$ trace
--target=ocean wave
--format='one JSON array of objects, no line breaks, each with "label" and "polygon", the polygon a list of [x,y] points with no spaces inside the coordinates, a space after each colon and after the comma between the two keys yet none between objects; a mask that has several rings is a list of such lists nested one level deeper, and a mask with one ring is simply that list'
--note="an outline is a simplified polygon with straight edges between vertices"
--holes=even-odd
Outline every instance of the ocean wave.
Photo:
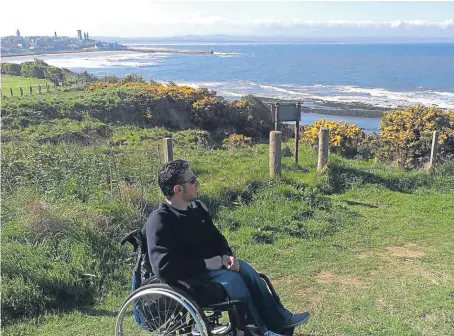
[{"label": "ocean wave", "polygon": [[215,89],[218,87],[221,87],[225,84],[222,82],[176,82],[175,84],[183,86],[186,86],[191,87],[196,89],[200,88]]},{"label": "ocean wave", "polygon": [[213,52],[214,55],[220,57],[238,57],[236,56],[241,55],[241,53],[237,52]]},{"label": "ocean wave", "polygon": [[392,108],[403,106],[409,106],[419,104],[427,106],[436,106],[440,108],[454,108],[454,93],[427,90],[411,91],[392,91],[381,88],[363,88],[351,85],[324,85],[320,84],[308,85],[285,84],[279,85],[262,84],[250,81],[238,80],[240,81],[232,81],[209,83],[210,82],[198,83],[189,83],[194,87],[205,87],[211,89],[217,90],[219,94],[223,93],[228,98],[235,98],[241,95],[253,94],[259,96],[270,98],[290,100],[317,100],[330,102],[347,103],[364,103],[379,107]]},{"label": "ocean wave", "polygon": [[[42,60],[51,65],[58,67],[62,67],[70,69],[76,69],[117,68],[125,67],[128,68],[143,68],[151,66],[155,66],[161,64],[163,58],[167,57],[167,54],[155,53],[151,54],[147,53],[127,52],[123,51],[119,52],[106,51],[106,52],[102,51],[98,52],[76,53],[40,55],[38,57]],[[34,60],[32,59],[38,56],[20,56],[9,60],[10,62],[19,63]]]}]

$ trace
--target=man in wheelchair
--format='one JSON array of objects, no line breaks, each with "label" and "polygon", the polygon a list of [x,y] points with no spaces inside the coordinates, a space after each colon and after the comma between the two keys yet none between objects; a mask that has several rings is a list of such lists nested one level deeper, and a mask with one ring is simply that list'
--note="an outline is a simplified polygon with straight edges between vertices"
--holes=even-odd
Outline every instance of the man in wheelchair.
[{"label": "man in wheelchair", "polygon": [[[198,179],[191,170],[187,161],[177,160],[166,163],[158,172],[158,182],[161,190],[165,196],[165,201],[150,215],[141,232],[145,242],[147,253],[144,254],[145,263],[151,265],[151,271],[159,281],[171,285],[179,282],[196,288],[200,284],[213,284],[207,294],[210,298],[205,303],[203,295],[197,300],[199,305],[209,305],[214,297],[218,296],[216,300],[222,302],[226,296],[230,304],[241,302],[245,308],[240,311],[245,322],[256,326],[255,335],[276,336],[280,334],[292,334],[294,328],[307,322],[309,318],[309,313],[292,313],[283,307],[269,280],[263,275],[259,275],[248,263],[235,257],[225,238],[214,225],[205,205],[197,199],[198,191]],[[193,325],[192,334],[197,336],[199,327]],[[219,288],[223,291],[219,297]],[[206,334],[216,334],[212,331]]]}]

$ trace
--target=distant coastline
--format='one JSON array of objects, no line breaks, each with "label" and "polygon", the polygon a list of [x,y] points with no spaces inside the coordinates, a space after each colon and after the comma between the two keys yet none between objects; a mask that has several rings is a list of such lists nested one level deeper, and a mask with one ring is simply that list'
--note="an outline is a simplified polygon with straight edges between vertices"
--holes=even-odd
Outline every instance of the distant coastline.
[{"label": "distant coastline", "polygon": [[13,54],[8,54],[2,55],[2,58],[6,58],[26,56],[45,55],[67,54],[88,53],[111,52],[129,52],[152,53],[170,53],[197,54],[214,54],[213,50],[198,50],[178,49],[156,48],[145,49],[135,48],[129,48],[125,49],[115,49],[111,50],[101,49],[79,50],[66,50],[47,52],[47,51],[27,53]]}]

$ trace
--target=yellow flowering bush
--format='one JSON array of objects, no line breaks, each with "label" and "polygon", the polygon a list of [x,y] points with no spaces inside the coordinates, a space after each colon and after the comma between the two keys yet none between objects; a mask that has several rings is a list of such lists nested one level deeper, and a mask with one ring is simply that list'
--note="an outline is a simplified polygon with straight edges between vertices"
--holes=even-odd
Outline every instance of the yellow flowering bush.
[{"label": "yellow flowering bush", "polygon": [[330,151],[336,153],[344,155],[352,155],[356,154],[358,144],[361,142],[364,137],[364,133],[357,125],[339,121],[330,121],[323,119],[321,119],[316,121],[313,125],[305,125],[303,131],[302,140],[305,141],[314,146],[318,146],[319,138],[319,133],[321,128],[329,128],[329,143]]},{"label": "yellow flowering bush", "polygon": [[251,95],[247,95],[239,100],[230,101],[229,105],[231,109],[231,113],[236,116],[232,123],[236,128],[238,133],[244,134],[248,136],[253,136],[268,134],[272,126],[269,107],[264,104],[261,100]]},{"label": "yellow flowering bush", "polygon": [[123,81],[113,82],[105,82],[101,81],[99,82],[91,83],[86,90],[93,91],[97,91],[101,89],[112,88],[128,88],[135,89],[142,93],[151,95],[156,98],[168,96],[175,100],[182,99],[192,102],[203,98],[209,95],[211,95],[207,89],[201,88],[195,89],[188,86],[166,85],[157,83],[137,82],[127,82]]},{"label": "yellow flowering bush", "polygon": [[153,82],[145,82],[131,75],[125,79],[113,81],[101,81],[89,84],[86,91],[99,102],[96,110],[107,111],[107,118],[114,120],[125,120],[142,123],[150,127],[155,126],[165,127],[171,129],[178,129],[197,128],[209,131],[216,137],[225,137],[231,134],[236,133],[254,137],[267,135],[271,127],[271,120],[269,108],[258,98],[251,96],[244,97],[238,100],[227,101],[221,97],[217,96],[215,92],[202,88],[196,89],[186,86],[175,85],[170,83],[165,85]]},{"label": "yellow flowering bush", "polygon": [[434,130],[439,130],[439,137],[438,141],[441,153],[454,153],[454,112],[449,110],[443,110],[432,107],[426,107],[418,105],[402,109],[387,111],[382,118],[380,124],[381,150],[377,152],[377,158],[383,161],[390,161],[407,168],[411,168],[423,165],[429,159],[433,133]]},{"label": "yellow flowering bush", "polygon": [[252,141],[251,137],[247,137],[241,134],[237,134],[235,133],[233,134],[232,134],[226,139],[224,143],[227,148],[230,149],[234,149],[244,147],[248,147],[252,146]]}]

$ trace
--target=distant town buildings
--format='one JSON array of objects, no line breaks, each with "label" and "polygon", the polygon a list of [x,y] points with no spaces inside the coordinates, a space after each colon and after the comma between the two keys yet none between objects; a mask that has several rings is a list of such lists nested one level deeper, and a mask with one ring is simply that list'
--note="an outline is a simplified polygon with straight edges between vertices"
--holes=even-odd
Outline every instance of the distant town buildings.
[{"label": "distant town buildings", "polygon": [[30,36],[22,37],[18,28],[15,36],[10,36],[2,37],[1,50],[1,55],[16,55],[35,54],[51,52],[78,51],[99,50],[118,50],[127,49],[127,47],[117,43],[118,42],[104,42],[90,39],[88,32],[84,32],[82,36],[82,30],[77,30],[77,37],[72,37],[58,36],[56,31],[53,36]]},{"label": "distant town buildings", "polygon": [[118,42],[98,42],[95,44],[95,48],[97,49],[108,50],[120,50],[127,49],[127,47],[117,43]]}]

